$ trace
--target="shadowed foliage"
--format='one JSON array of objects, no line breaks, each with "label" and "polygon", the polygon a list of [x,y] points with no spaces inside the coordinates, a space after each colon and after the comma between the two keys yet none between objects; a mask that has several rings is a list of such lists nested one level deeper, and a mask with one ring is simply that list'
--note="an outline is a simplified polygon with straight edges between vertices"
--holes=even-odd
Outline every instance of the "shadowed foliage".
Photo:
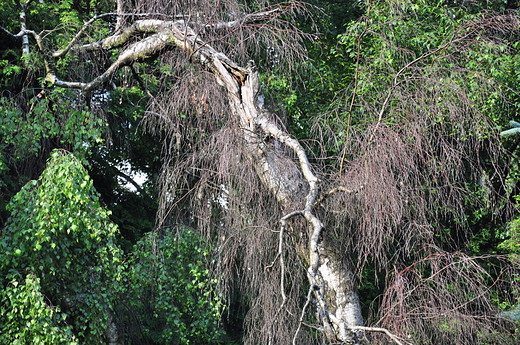
[{"label": "shadowed foliage", "polygon": [[[91,168],[108,205],[119,212],[114,219],[124,221],[125,250],[132,252],[127,275],[131,297],[120,298],[114,328],[133,342],[164,342],[219,341],[203,332],[214,332],[221,305],[218,297],[212,304],[200,297],[223,296],[230,306],[222,322],[224,330],[237,330],[233,322],[242,323],[245,332],[237,337],[247,344],[321,344],[325,343],[384,344],[397,340],[405,344],[514,344],[514,324],[500,316],[498,304],[515,305],[515,269],[506,255],[468,256],[471,240],[480,233],[475,225],[482,213],[503,225],[512,218],[516,171],[497,131],[505,115],[517,110],[519,15],[515,12],[481,12],[477,2],[438,2],[398,0],[361,3],[354,10],[359,15],[324,53],[345,75],[336,75],[308,58],[307,46],[316,59],[314,20],[324,13],[302,2],[234,1],[175,1],[117,1],[117,10],[108,15],[88,9],[76,10],[72,26],[63,18],[43,33],[30,33],[30,38],[44,43],[29,56],[36,61],[28,70],[25,84],[34,86],[47,75],[44,86],[2,104],[2,110],[13,117],[50,114],[49,131],[38,140],[39,163],[60,141],[68,107],[88,128],[62,142],[72,142],[76,151],[92,149]],[[147,174],[148,180],[142,187],[118,169],[126,163]],[[99,136],[91,114],[108,123],[105,148],[90,146]],[[2,148],[6,158],[15,157],[23,142],[0,132],[12,141]],[[121,209],[132,201],[146,203],[140,216]],[[153,320],[125,314],[132,306],[156,316]],[[134,199],[117,181],[118,176],[138,189]],[[149,218],[157,203],[155,231],[138,240],[151,226]],[[10,21],[2,33],[13,39],[20,38]],[[45,111],[36,112],[28,99],[37,97]],[[37,280],[27,275],[27,282],[39,289]],[[195,291],[198,282],[205,288],[203,296]],[[106,311],[105,320],[112,327],[112,314]],[[288,97],[270,95],[277,90],[287,93]],[[27,169],[28,164],[17,162],[11,166]],[[307,76],[313,77],[313,85],[304,85]],[[188,275],[185,290],[179,282]],[[197,314],[197,305],[209,308]]]}]

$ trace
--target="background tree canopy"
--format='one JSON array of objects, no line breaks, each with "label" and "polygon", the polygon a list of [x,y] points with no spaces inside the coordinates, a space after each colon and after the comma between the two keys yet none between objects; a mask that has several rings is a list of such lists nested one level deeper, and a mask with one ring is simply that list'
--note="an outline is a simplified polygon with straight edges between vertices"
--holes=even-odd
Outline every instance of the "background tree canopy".
[{"label": "background tree canopy", "polygon": [[0,177],[0,344],[389,344],[518,344],[518,294],[520,245],[518,135],[501,136],[520,111],[519,13],[517,1],[339,1],[148,0],[144,1],[0,0]]}]

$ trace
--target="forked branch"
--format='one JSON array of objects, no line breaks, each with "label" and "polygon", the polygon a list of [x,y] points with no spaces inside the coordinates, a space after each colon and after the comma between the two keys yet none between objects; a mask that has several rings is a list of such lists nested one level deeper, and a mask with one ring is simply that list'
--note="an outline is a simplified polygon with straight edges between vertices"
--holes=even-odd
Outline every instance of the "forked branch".
[{"label": "forked branch", "polygon": [[[96,20],[102,18],[102,14],[93,18],[85,24],[64,49],[48,55],[47,80],[57,86],[68,88],[75,88],[88,92],[100,87],[112,77],[118,69],[137,61],[155,56],[165,50],[177,48],[187,52],[192,59],[212,70],[217,81],[226,88],[231,111],[242,130],[244,147],[265,187],[271,191],[279,202],[282,208],[299,208],[282,219],[278,252],[282,273],[281,282],[282,307],[287,297],[284,290],[283,238],[285,233],[286,221],[292,216],[301,215],[305,218],[308,229],[307,257],[309,265],[307,272],[310,285],[310,292],[317,302],[321,321],[327,337],[332,340],[343,336],[338,336],[336,330],[346,328],[346,321],[335,317],[328,308],[325,296],[326,283],[320,273],[323,223],[315,214],[314,209],[319,190],[319,182],[303,146],[272,120],[272,115],[263,109],[260,103],[260,85],[256,69],[252,64],[245,67],[241,67],[221,52],[216,50],[207,42],[202,39],[200,23],[191,22],[189,18],[173,20],[145,19],[138,20],[125,29],[101,41],[79,46],[76,44],[87,28]],[[53,67],[53,61],[76,49],[83,50],[110,50],[122,47],[134,39],[136,33],[148,35],[123,49],[114,62],[101,74],[89,82],[77,82],[63,81],[58,78]],[[246,23],[255,23],[278,16],[284,10],[277,8],[244,16],[240,21],[212,24],[211,30],[225,29]],[[293,152],[297,158],[297,162],[282,155],[270,155],[262,138],[267,136],[274,138]],[[280,169],[276,170],[275,166],[296,169],[296,174],[280,174]],[[304,312],[310,300],[309,296]],[[38,41],[40,36],[34,34]]]}]

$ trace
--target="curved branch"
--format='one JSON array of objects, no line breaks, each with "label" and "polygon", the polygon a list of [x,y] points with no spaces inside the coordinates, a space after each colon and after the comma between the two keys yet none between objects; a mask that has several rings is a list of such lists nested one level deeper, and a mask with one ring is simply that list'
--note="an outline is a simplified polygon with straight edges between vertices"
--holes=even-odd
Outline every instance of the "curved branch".
[{"label": "curved branch", "polygon": [[394,342],[398,345],[404,345],[399,339],[396,335],[393,334],[388,330],[384,328],[375,327],[355,326],[351,326],[350,329],[354,330],[358,330],[375,332],[379,332],[384,333]]},{"label": "curved branch", "polygon": [[64,49],[57,51],[53,52],[52,55],[53,58],[60,58],[67,54],[70,49],[75,45],[86,30],[93,22],[99,19],[112,16],[117,15],[116,13],[103,13],[105,14],[97,15],[95,16],[85,23],[82,27],[76,34]]},{"label": "curved branch", "polygon": [[54,73],[49,73],[47,79],[57,86],[80,89],[86,92],[92,91],[110,79],[118,69],[133,62],[148,58],[158,53],[173,44],[179,45],[181,44],[175,36],[173,30],[173,23],[159,20],[143,20],[137,22],[120,35],[113,36],[106,39],[100,43],[94,43],[106,49],[116,48],[126,42],[135,32],[155,32],[154,34],[139,41],[131,45],[126,49],[120,53],[116,61],[112,63],[108,69],[103,73],[90,82],[86,83],[76,82],[67,82],[59,80]]},{"label": "curved branch", "polygon": [[274,9],[255,13],[247,14],[242,18],[237,20],[226,22],[221,22],[213,24],[208,24],[204,25],[204,30],[210,30],[217,31],[221,30],[234,28],[244,24],[249,24],[266,21],[267,19],[272,18],[281,13],[282,11],[279,7]]},{"label": "curved branch", "polygon": [[153,200],[143,188],[130,176],[124,173],[116,167],[112,167],[114,173],[122,178],[132,185],[141,195],[150,201],[152,201]]},{"label": "curved branch", "polygon": [[[224,55],[218,52],[201,40],[190,25],[197,26],[194,22],[187,22],[183,19],[175,20],[145,19],[136,21],[121,32],[99,41],[79,46],[75,46],[87,29],[97,20],[108,17],[135,16],[151,16],[156,14],[149,13],[137,14],[113,13],[104,13],[93,17],[85,23],[64,49],[53,52],[50,57],[46,56],[47,68],[47,80],[57,86],[68,88],[76,88],[88,92],[97,88],[110,79],[118,69],[133,62],[148,58],[171,46],[177,46],[184,50],[198,54],[198,58],[202,63],[211,62],[211,67],[224,77],[227,73],[219,70],[223,67],[232,72],[233,76],[244,82],[247,71],[235,64]],[[104,73],[89,82],[76,82],[59,80],[53,68],[54,64],[51,58],[56,59],[63,57],[71,50],[81,50],[85,51],[100,50],[108,50],[120,47],[132,39],[138,33],[148,33],[152,35],[132,44],[129,48],[125,49]],[[227,22],[206,26],[216,30],[220,28],[230,28],[240,24],[257,22],[269,19],[282,11],[278,8],[270,10],[246,15],[242,20]],[[28,30],[21,31],[18,35],[14,35],[3,28],[1,29],[14,37],[22,37],[30,33],[41,40],[37,34]],[[185,18],[181,14],[175,18]],[[43,46],[39,44],[41,50],[43,51]],[[233,85],[228,81],[226,85]]]},{"label": "curved branch", "polygon": [[[116,22],[123,17],[142,17],[161,16],[171,18],[175,18],[173,17],[158,13],[118,13],[111,12],[97,15],[86,22],[67,45],[64,49],[53,52],[52,55],[53,58],[60,58],[67,54],[70,50],[97,50],[104,46],[101,43],[111,38],[121,36],[121,34],[116,34],[98,42],[95,42],[88,44],[76,47],[74,46],[83,35],[87,28],[93,24],[96,20],[106,18],[117,18]],[[117,32],[121,29],[116,25],[115,31]],[[123,42],[122,44],[126,42],[130,36],[128,36]],[[112,46],[109,48],[114,48],[117,46]],[[177,17],[183,17],[181,16],[174,16]],[[120,3],[118,0],[118,6]]]}]

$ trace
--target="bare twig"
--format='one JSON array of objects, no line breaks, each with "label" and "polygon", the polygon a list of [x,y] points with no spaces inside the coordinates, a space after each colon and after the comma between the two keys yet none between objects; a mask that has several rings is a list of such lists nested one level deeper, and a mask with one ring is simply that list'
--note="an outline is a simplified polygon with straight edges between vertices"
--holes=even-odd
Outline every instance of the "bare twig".
[{"label": "bare twig", "polygon": [[399,339],[396,335],[392,334],[391,332],[384,328],[375,327],[355,326],[348,327],[352,330],[358,330],[376,332],[380,332],[384,333],[393,341],[397,344],[400,345],[405,345]]},{"label": "bare twig", "polygon": [[303,319],[304,319],[307,308],[311,302],[311,298],[314,288],[313,286],[310,286],[307,296],[306,302],[305,303],[301,311],[301,313],[297,329],[293,337],[292,345],[296,345],[297,344],[296,342],[298,334],[300,330],[303,323]]},{"label": "bare twig", "polygon": [[322,193],[321,197],[315,202],[315,206],[320,204],[328,197],[338,192],[343,192],[351,194],[360,192],[364,187],[362,184],[359,188],[353,189],[349,189],[342,186],[339,186],[332,189],[324,193]]}]

